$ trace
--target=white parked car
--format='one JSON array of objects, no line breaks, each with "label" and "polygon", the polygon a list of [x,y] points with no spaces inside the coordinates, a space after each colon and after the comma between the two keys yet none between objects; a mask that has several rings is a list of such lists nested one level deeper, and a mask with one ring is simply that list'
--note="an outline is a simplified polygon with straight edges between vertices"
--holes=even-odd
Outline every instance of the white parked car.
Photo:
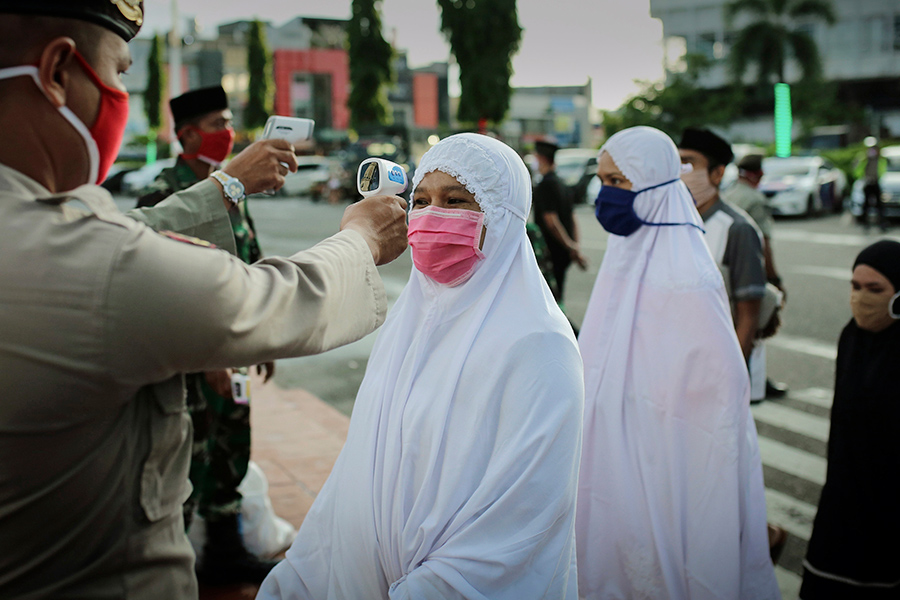
[{"label": "white parked car", "polygon": [[153,182],[163,169],[174,166],[176,162],[176,158],[160,159],[152,164],[145,165],[122,176],[121,187],[122,193],[132,195],[138,195],[148,186]]},{"label": "white parked car", "polygon": [[[882,149],[881,154],[887,163],[886,171],[879,179],[886,217],[900,217],[900,146],[890,146]],[[855,216],[861,216],[864,203],[864,181],[861,177],[855,181],[852,187],[849,203],[849,211]]]},{"label": "white parked car", "polygon": [[817,156],[806,157],[768,158],[763,159],[763,177],[758,188],[769,200],[769,204],[774,215],[804,215],[809,216],[825,210],[838,211],[842,208],[842,201],[847,185],[846,175],[827,160]]},{"label": "white parked car", "polygon": [[297,156],[298,168],[297,173],[290,173],[286,176],[284,186],[280,189],[280,194],[291,196],[309,196],[319,193],[331,176],[332,170],[336,164],[334,159],[324,156],[312,155],[310,156]]}]

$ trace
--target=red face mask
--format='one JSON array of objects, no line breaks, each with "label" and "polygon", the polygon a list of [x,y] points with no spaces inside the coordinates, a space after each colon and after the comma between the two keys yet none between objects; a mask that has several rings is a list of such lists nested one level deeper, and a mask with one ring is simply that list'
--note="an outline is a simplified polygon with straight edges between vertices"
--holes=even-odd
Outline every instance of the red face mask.
[{"label": "red face mask", "polygon": [[233,129],[229,127],[221,130],[209,133],[205,132],[194,126],[187,127],[197,132],[201,137],[201,142],[200,146],[196,152],[191,154],[184,153],[182,156],[189,159],[198,159],[204,162],[217,166],[224,162],[233,149],[235,133]]},{"label": "red face mask", "polygon": [[[84,71],[101,93],[99,112],[93,125],[89,130],[90,137],[96,146],[96,158],[93,154],[90,141],[86,140],[93,164],[96,160],[96,184],[104,181],[109,170],[116,158],[121,145],[128,117],[129,107],[129,97],[128,93],[105,84],[76,49],[74,56]],[[92,163],[92,173],[94,167]]]}]

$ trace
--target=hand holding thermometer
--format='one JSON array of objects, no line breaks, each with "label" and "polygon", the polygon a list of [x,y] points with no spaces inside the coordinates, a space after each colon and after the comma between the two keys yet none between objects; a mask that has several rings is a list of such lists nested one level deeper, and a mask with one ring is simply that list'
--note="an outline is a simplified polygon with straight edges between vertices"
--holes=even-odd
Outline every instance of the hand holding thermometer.
[{"label": "hand holding thermometer", "polygon": [[[311,139],[315,126],[315,121],[311,119],[280,116],[272,116],[267,119],[261,139],[283,139],[292,145],[296,145],[304,141]],[[275,191],[273,188],[262,192],[267,195],[274,195]],[[282,166],[288,168],[288,164],[281,162]]]},{"label": "hand holding thermometer", "polygon": [[406,172],[400,165],[384,159],[376,158],[370,158],[363,161],[359,166],[357,178],[357,185],[359,193],[364,197],[379,195],[399,195],[406,191],[408,184],[408,178]]}]

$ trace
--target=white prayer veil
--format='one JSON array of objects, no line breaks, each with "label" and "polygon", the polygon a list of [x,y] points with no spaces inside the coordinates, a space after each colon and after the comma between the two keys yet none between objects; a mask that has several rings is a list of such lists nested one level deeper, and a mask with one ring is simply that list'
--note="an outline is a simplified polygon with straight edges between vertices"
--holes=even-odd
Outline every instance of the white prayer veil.
[{"label": "white prayer veil", "polygon": [[[590,599],[766,599],[780,597],[768,553],[763,480],[755,428],[749,412],[749,377],[734,330],[721,276],[698,227],[686,225],[656,227],[645,225],[628,237],[611,235],[578,340],[585,363],[585,434],[579,481],[576,527],[580,596]],[[646,222],[702,224],[686,186],[679,179],[681,167],[677,148],[667,135],[650,127],[636,127],[614,134],[603,147],[636,190],[675,180],[670,184],[636,195],[635,212]]]},{"label": "white prayer veil", "polygon": [[416,186],[428,172],[439,170],[454,176],[471,191],[486,214],[485,257],[469,280],[453,289],[436,283],[413,268],[410,280],[380,331],[354,406],[347,442],[286,557],[265,580],[258,598],[371,599],[577,599],[574,545],[574,508],[583,405],[583,374],[575,340],[540,273],[525,231],[525,216],[530,211],[531,185],[527,170],[515,151],[497,140],[473,133],[448,137],[426,153],[413,180]]}]

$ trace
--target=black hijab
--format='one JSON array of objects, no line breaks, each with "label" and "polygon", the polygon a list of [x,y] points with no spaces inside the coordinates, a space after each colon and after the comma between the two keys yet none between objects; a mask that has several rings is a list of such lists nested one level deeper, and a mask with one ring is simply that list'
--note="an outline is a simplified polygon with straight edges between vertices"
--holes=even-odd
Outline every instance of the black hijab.
[{"label": "black hijab", "polygon": [[[864,582],[900,581],[900,547],[896,542],[900,537],[900,479],[896,476],[900,468],[900,320],[878,333],[861,330],[852,318],[843,331],[839,342],[828,454],[827,480],[821,498],[807,557],[811,565],[823,571]],[[881,272],[900,292],[900,242],[882,241],[863,249],[853,265],[865,264]]]},{"label": "black hijab", "polygon": [[[892,283],[895,293],[900,292],[900,242],[889,240],[883,240],[871,245],[860,253],[853,265],[854,269],[861,264],[871,267],[886,277]],[[900,298],[895,302],[892,310],[896,315],[900,310]]]}]

